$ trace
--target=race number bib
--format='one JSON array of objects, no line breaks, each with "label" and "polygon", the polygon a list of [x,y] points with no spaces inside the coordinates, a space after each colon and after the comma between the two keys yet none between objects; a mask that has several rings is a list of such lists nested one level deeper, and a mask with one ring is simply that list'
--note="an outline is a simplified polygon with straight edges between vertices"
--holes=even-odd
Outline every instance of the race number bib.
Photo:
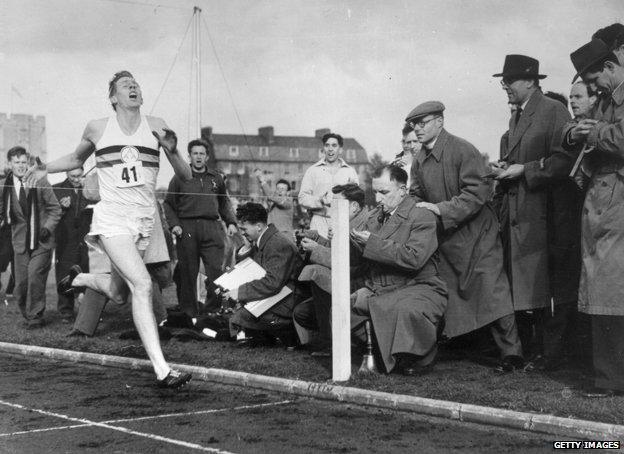
[{"label": "race number bib", "polygon": [[113,169],[115,174],[116,184],[117,187],[122,188],[133,187],[143,185],[145,184],[142,162],[140,161],[135,161],[133,162],[126,162],[113,165]]}]

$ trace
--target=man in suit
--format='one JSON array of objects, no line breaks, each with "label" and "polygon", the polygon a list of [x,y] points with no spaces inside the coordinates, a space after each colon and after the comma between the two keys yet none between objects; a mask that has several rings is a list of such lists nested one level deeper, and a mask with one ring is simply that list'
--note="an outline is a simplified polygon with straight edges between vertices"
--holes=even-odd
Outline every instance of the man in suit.
[{"label": "man in suit", "polygon": [[376,171],[373,175],[373,189],[380,208],[372,213],[363,230],[352,230],[351,237],[361,246],[363,257],[368,265],[365,286],[356,291],[352,296],[351,328],[361,340],[361,326],[370,319],[379,353],[387,373],[391,372],[398,365],[398,370],[406,375],[415,375],[427,372],[432,368],[437,352],[437,334],[447,303],[446,286],[438,274],[438,264],[436,226],[435,216],[427,209],[417,207],[414,199],[408,196],[407,175],[403,169],[390,165]]},{"label": "man in suit", "polygon": [[[55,195],[58,200],[62,210],[62,216],[55,233],[56,241],[55,264],[55,273],[57,282],[67,275],[72,266],[78,264],[84,272],[88,272],[88,249],[83,240],[85,235],[89,232],[91,221],[91,210],[86,210],[88,203],[83,194],[84,169],[82,167],[66,172],[67,177],[64,181],[53,186]],[[64,295],[59,293],[57,307],[63,321],[70,324],[74,317],[74,295]]]},{"label": "man in suit", "polygon": [[[570,115],[562,103],[544,96],[538,82],[546,76],[539,73],[539,61],[523,55],[508,55],[505,60],[503,71],[493,77],[501,77],[501,84],[508,97],[508,102],[518,106],[510,121],[508,138],[501,145],[500,163],[493,165],[492,171],[499,182],[496,195],[507,270],[516,312],[519,328],[523,345],[537,360],[536,369],[557,369],[561,364],[562,338],[569,312],[573,309],[577,299],[578,279],[580,271],[580,220],[581,193],[569,176],[577,154],[563,151],[560,138],[563,125],[570,120]],[[537,336],[531,340],[533,330]]]},{"label": "man in suit", "polygon": [[45,287],[51,264],[51,257],[54,244],[54,231],[61,217],[61,208],[48,181],[39,181],[36,188],[26,187],[22,179],[28,169],[29,156],[24,147],[17,146],[10,149],[7,154],[7,160],[11,173],[2,181],[3,195],[0,201],[0,218],[2,222],[11,226],[15,265],[15,285],[14,294],[21,312],[26,321],[25,325],[27,329],[41,328],[44,324],[43,315],[45,308]]},{"label": "man in suit", "polygon": [[230,320],[231,334],[235,335],[242,329],[249,339],[243,343],[252,347],[264,342],[273,342],[276,337],[288,346],[294,341],[292,315],[295,302],[294,292],[290,294],[256,319],[243,305],[249,302],[266,298],[278,294],[285,285],[293,290],[302,265],[302,259],[294,243],[272,225],[267,223],[267,211],[261,204],[251,202],[238,206],[236,214],[241,232],[253,247],[251,258],[267,271],[264,277],[239,286],[224,294],[224,298],[230,298],[241,305],[234,312]]},{"label": "man in suit", "polygon": [[412,164],[412,185],[409,192],[419,201],[418,206],[426,208],[436,215],[440,256],[440,275],[447,285],[449,293],[448,309],[445,315],[445,334],[449,337],[455,337],[488,325],[501,355],[500,371],[508,372],[523,367],[522,349],[517,329],[508,281],[503,265],[503,255],[498,221],[488,202],[491,186],[485,181],[486,167],[481,155],[476,148],[465,140],[449,133],[444,128],[444,105],[438,101],[428,101],[417,106],[408,114],[406,121],[413,128],[422,147]]}]

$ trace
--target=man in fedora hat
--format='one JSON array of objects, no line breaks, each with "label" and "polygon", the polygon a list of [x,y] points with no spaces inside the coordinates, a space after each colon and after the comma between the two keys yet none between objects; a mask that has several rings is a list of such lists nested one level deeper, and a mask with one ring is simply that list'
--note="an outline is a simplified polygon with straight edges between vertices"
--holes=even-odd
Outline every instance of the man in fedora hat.
[{"label": "man in fedora hat", "polygon": [[502,360],[500,370],[510,372],[524,366],[508,281],[503,266],[502,246],[498,235],[499,225],[495,214],[487,203],[490,195],[490,186],[483,176],[487,173],[482,156],[476,148],[465,140],[448,133],[444,128],[444,105],[437,101],[429,101],[419,105],[408,114],[406,121],[413,129],[422,147],[416,156],[412,165],[412,181],[410,192],[419,202],[417,206],[427,208],[437,216],[440,259],[440,275],[447,285],[449,294],[448,307],[445,316],[445,334],[449,337],[455,337],[475,330],[491,323],[491,332],[500,351]]},{"label": "man in fedora hat", "polygon": [[580,202],[580,192],[568,177],[575,160],[575,153],[565,151],[561,146],[560,135],[564,124],[570,120],[570,114],[562,103],[544,96],[538,82],[547,76],[539,73],[539,60],[523,55],[506,55],[503,72],[493,75],[501,78],[501,84],[508,97],[508,102],[518,106],[510,120],[508,133],[501,146],[500,162],[492,166],[492,171],[499,182],[496,194],[506,265],[523,345],[537,361],[534,366],[539,369],[557,369],[562,363],[560,351],[569,311],[576,301],[580,234],[574,227],[578,222],[574,214]]},{"label": "man in fedora hat", "polygon": [[575,79],[580,76],[591,88],[597,88],[605,94],[592,119],[587,119],[568,125],[563,133],[563,145],[570,150],[591,150],[581,164],[583,172],[591,179],[585,198],[582,214],[582,265],[578,302],[579,310],[591,316],[594,378],[594,387],[585,391],[586,397],[601,397],[624,392],[624,288],[622,281],[624,249],[623,211],[624,207],[624,117],[624,68],[612,50],[602,40],[594,39],[571,54],[571,60],[577,72]]}]

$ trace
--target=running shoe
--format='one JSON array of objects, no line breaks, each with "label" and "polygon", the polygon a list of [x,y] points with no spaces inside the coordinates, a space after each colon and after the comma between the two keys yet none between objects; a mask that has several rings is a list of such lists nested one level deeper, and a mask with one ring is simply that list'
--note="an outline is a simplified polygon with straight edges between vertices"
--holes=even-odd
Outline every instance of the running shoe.
[{"label": "running shoe", "polygon": [[183,386],[191,380],[192,376],[190,373],[182,373],[178,371],[171,369],[169,373],[165,378],[161,380],[157,380],[157,387],[162,388],[176,389]]}]

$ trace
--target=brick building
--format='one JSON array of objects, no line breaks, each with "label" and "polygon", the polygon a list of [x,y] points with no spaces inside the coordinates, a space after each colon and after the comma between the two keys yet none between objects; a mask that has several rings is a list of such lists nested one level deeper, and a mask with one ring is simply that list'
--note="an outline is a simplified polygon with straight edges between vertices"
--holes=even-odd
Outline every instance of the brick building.
[{"label": "brick building", "polygon": [[[313,137],[299,136],[276,136],[272,126],[259,128],[257,135],[227,134],[213,134],[211,127],[202,128],[202,137],[213,144],[217,167],[227,175],[228,189],[231,195],[247,195],[256,196],[262,193],[254,173],[254,169],[261,169],[274,186],[276,181],[283,178],[290,182],[294,192],[298,190],[305,171],[322,157],[322,148],[321,137],[331,131],[327,129],[317,129]],[[357,171],[362,185],[365,181],[370,163],[365,149],[353,138],[344,138],[343,159]]]}]

